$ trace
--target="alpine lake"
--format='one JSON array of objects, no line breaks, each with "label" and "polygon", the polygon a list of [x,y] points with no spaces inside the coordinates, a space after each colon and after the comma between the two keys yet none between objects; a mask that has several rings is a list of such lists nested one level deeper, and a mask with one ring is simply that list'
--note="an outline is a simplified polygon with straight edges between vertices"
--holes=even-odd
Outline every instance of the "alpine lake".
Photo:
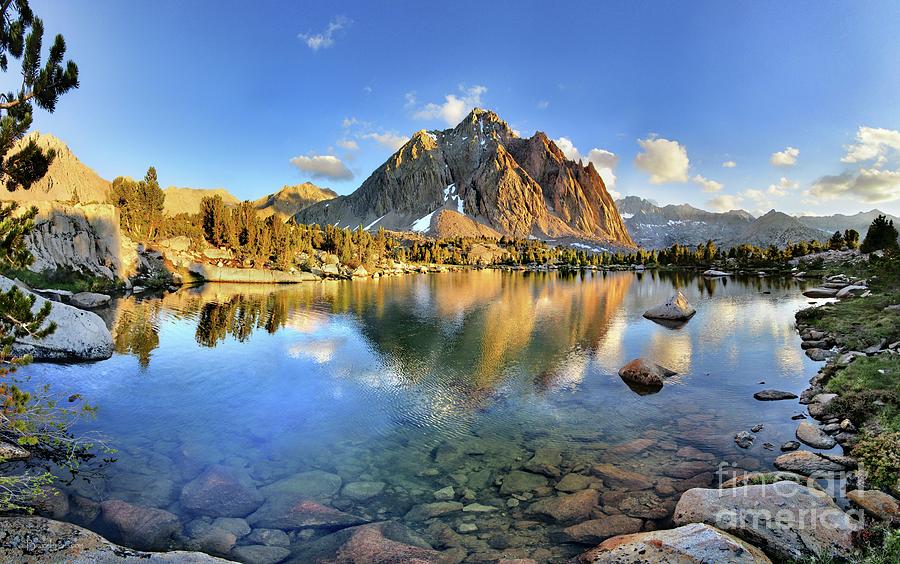
[{"label": "alpine lake", "polygon": [[[58,395],[78,394],[97,408],[96,417],[79,423],[74,432],[97,436],[114,449],[113,459],[62,484],[70,507],[62,518],[82,524],[127,545],[154,549],[151,539],[111,531],[98,516],[100,502],[119,499],[139,508],[165,509],[180,520],[175,547],[217,551],[203,540],[213,526],[234,529],[237,545],[254,545],[275,537],[296,562],[314,561],[316,541],[347,525],[384,521],[401,523],[409,538],[447,552],[451,560],[473,562],[530,557],[540,562],[565,561],[599,542],[565,529],[578,522],[617,515],[626,533],[666,526],[680,494],[691,487],[712,487],[737,472],[771,468],[781,443],[794,437],[791,416],[804,411],[797,401],[758,402],[752,394],[766,387],[801,393],[817,366],[802,353],[793,314],[806,305],[800,281],[773,277],[708,278],[687,274],[588,271],[574,274],[476,270],[470,271],[277,286],[208,284],[163,295],[128,296],[99,311],[114,335],[116,352],[110,360],[85,364],[33,364],[22,371],[32,387],[49,383]],[[631,388],[617,374],[620,367],[638,356],[677,371],[657,393]],[[698,313],[678,328],[643,319],[642,312],[666,300],[680,289]],[[762,424],[751,449],[738,448],[734,434]]]}]

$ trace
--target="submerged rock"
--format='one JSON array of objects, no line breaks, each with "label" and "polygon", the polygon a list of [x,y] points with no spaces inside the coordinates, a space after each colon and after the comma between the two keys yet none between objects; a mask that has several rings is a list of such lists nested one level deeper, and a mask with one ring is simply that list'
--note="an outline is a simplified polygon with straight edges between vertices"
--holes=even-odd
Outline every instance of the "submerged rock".
[{"label": "submerged rock", "polygon": [[354,501],[360,502],[368,500],[381,494],[386,486],[385,482],[375,481],[362,481],[345,484],[341,491],[342,495]]},{"label": "submerged rock", "polygon": [[579,556],[577,562],[587,564],[639,562],[654,563],[698,563],[771,564],[769,558],[757,548],[727,533],[705,524],[690,524],[673,529],[617,536],[605,541],[597,547]]},{"label": "submerged rock", "polygon": [[236,546],[229,556],[238,562],[249,564],[277,564],[292,554],[288,548],[277,546],[257,545]]},{"label": "submerged rock", "polygon": [[560,449],[550,448],[538,448],[532,458],[525,463],[524,469],[531,472],[557,478],[561,475],[561,471],[559,467],[562,462],[562,455]]},{"label": "submerged rock", "polygon": [[772,484],[743,486],[730,489],[691,489],[684,493],[678,503],[673,519],[675,524],[706,523],[741,538],[762,545],[770,556],[780,561],[794,561],[821,554],[832,554],[846,558],[853,551],[853,535],[862,528],[860,524],[842,511],[825,492],[808,488],[791,481],[784,481]]},{"label": "submerged rock", "polygon": [[37,517],[0,517],[0,561],[11,564],[64,563],[78,564],[132,562],[147,564],[175,563],[188,564],[225,563],[230,562],[203,553],[180,551],[157,553],[136,551],[116,545],[95,533],[75,525]]},{"label": "submerged rock", "polygon": [[642,519],[619,515],[612,515],[586,521],[568,527],[557,533],[552,534],[551,538],[556,542],[571,542],[583,544],[597,544],[607,539],[614,536],[639,532],[643,524]]},{"label": "submerged rock", "polygon": [[101,520],[106,527],[115,534],[115,538],[128,545],[143,550],[163,550],[168,548],[174,536],[181,532],[181,523],[177,516],[165,510],[134,505],[120,500],[108,500],[101,504]]},{"label": "submerged rock", "polygon": [[326,506],[314,501],[281,496],[270,499],[255,512],[248,517],[248,522],[255,527],[286,529],[303,529],[307,528],[326,529],[338,529],[366,523],[366,519]]},{"label": "submerged rock", "polygon": [[679,291],[674,295],[664,304],[659,305],[649,309],[642,315],[646,318],[673,321],[683,321],[689,319],[697,312],[689,303],[684,295]]},{"label": "submerged rock", "polygon": [[321,500],[328,499],[340,490],[343,481],[338,475],[318,470],[297,473],[261,488],[260,492],[268,499],[281,496],[300,497],[307,499],[317,499]]},{"label": "submerged rock", "polygon": [[427,541],[408,528],[398,522],[388,521],[347,528],[308,543],[297,546],[292,562],[298,563],[329,562],[347,564],[388,564],[401,563],[434,564],[447,561]]},{"label": "submerged rock", "polygon": [[675,372],[657,364],[649,362],[641,358],[637,358],[632,360],[620,369],[618,373],[623,380],[643,386],[654,387],[663,387],[664,378],[677,374]]},{"label": "submerged rock", "polygon": [[214,517],[245,517],[260,507],[263,502],[263,498],[252,483],[249,477],[230,467],[224,466],[212,466],[182,488],[181,497],[181,504],[192,513]]},{"label": "submerged rock", "polygon": [[520,493],[531,492],[538,488],[549,485],[546,477],[533,473],[515,470],[511,472],[504,477],[500,490],[500,494],[505,495]]},{"label": "submerged rock", "polygon": [[[103,320],[95,313],[82,310],[72,306],[53,302],[46,323],[55,323],[57,327],[54,333],[42,339],[36,339],[26,336],[18,338],[12,347],[15,355],[30,354],[36,360],[79,361],[90,361],[111,358],[113,351],[113,342],[111,334]],[[39,310],[49,301],[19,286],[19,290],[28,296],[34,296],[35,300],[32,312]],[[6,292],[16,284],[6,277],[0,276],[0,291]]]},{"label": "submerged rock", "polygon": [[403,518],[408,521],[419,522],[450,513],[461,511],[464,507],[462,503],[453,501],[442,501],[417,505],[410,509]]},{"label": "submerged rock", "polygon": [[566,494],[553,497],[543,498],[531,504],[526,513],[548,517],[557,522],[569,522],[582,521],[589,518],[592,510],[599,504],[599,495],[597,491],[588,489],[572,494]]},{"label": "submerged rock", "polygon": [[615,487],[630,490],[642,490],[652,488],[654,484],[651,478],[643,474],[622,468],[606,463],[602,463],[593,466],[590,471],[601,478],[607,483]]}]

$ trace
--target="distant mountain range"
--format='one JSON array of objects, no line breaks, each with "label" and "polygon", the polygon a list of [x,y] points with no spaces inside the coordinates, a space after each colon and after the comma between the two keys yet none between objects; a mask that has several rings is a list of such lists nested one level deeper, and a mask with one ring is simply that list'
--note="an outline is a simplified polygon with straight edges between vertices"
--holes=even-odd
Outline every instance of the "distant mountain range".
[{"label": "distant mountain range", "polygon": [[673,244],[696,245],[712,240],[720,247],[725,248],[743,243],[765,246],[772,244],[780,246],[801,241],[826,240],[836,231],[855,229],[863,238],[872,220],[881,213],[900,225],[900,218],[875,210],[847,216],[840,214],[829,216],[792,216],[773,210],[758,218],[743,210],[735,210],[719,213],[706,211],[686,204],[659,206],[648,200],[633,195],[617,200],[616,204],[632,237],[639,246],[646,248],[664,248]]},{"label": "distant mountain range", "polygon": [[592,164],[584,165],[567,159],[557,145],[540,131],[530,138],[519,138],[498,115],[488,110],[474,109],[453,129],[416,132],[410,140],[377,169],[351,194],[312,205],[297,214],[297,221],[351,227],[362,225],[369,229],[383,228],[401,231],[415,231],[440,236],[495,234],[551,240],[570,240],[589,241],[621,247],[632,247],[633,243],[603,181]]}]

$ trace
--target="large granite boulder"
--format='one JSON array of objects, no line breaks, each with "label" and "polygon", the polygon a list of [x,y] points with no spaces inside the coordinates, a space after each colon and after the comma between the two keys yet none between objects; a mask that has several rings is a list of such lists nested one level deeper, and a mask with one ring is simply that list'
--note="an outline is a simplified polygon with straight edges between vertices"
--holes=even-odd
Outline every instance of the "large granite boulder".
[{"label": "large granite boulder", "polygon": [[102,307],[108,305],[112,299],[109,295],[92,292],[80,292],[72,295],[69,299],[70,304],[81,309],[92,309]]},{"label": "large granite boulder", "polygon": [[836,444],[835,438],[829,435],[816,425],[812,424],[807,421],[803,421],[799,424],[795,433],[797,438],[804,443],[815,448],[824,449],[828,449],[833,448]]},{"label": "large granite boulder", "polygon": [[0,561],[10,564],[108,564],[124,562],[129,563],[154,564],[170,563],[189,564],[225,563],[230,562],[203,553],[178,551],[160,553],[156,552],[141,552],[116,545],[97,534],[72,524],[42,518],[24,517],[0,517]]},{"label": "large granite boulder", "polygon": [[669,321],[685,321],[691,318],[697,312],[689,303],[686,297],[679,291],[665,303],[648,309],[643,315],[645,318]]},{"label": "large granite boulder", "polygon": [[807,476],[824,476],[843,472],[853,468],[845,462],[845,457],[841,457],[821,454],[803,450],[798,450],[778,456],[773,463],[777,469]]},{"label": "large granite boulder", "polygon": [[180,498],[182,506],[196,514],[214,517],[245,517],[260,507],[264,500],[248,476],[231,467],[217,465],[209,468],[183,487]]},{"label": "large granite boulder", "polygon": [[676,507],[673,518],[674,524],[706,523],[753,543],[777,561],[794,561],[821,554],[831,554],[847,558],[853,549],[853,536],[862,526],[839,508],[827,493],[806,487],[789,480],[772,484],[743,486],[729,489],[691,489],[683,494]]},{"label": "large granite boulder", "polygon": [[650,564],[654,563],[679,564],[717,564],[721,563],[742,564],[770,564],[771,560],[759,549],[727,533],[705,524],[691,524],[673,529],[617,536],[605,541],[597,547],[579,556],[577,562],[584,564],[603,564],[640,562]]},{"label": "large granite boulder", "polygon": [[643,523],[642,519],[630,517],[625,515],[613,515],[588,520],[568,527],[557,533],[551,533],[551,539],[557,542],[570,542],[595,545],[613,536],[636,533],[641,530]]},{"label": "large granite boulder", "polygon": [[[42,339],[37,339],[27,336],[17,339],[13,346],[13,353],[19,355],[30,354],[36,360],[77,361],[90,361],[110,358],[114,350],[112,336],[103,319],[93,312],[85,311],[69,305],[53,302],[47,323],[54,322],[57,327],[54,333]],[[6,292],[15,286],[26,295],[34,297],[33,311],[38,311],[49,301],[18,285],[8,278],[0,276],[0,291]]]},{"label": "large granite boulder", "polygon": [[181,532],[181,523],[177,516],[165,510],[134,505],[120,500],[108,500],[101,503],[101,514],[100,518],[106,530],[110,531],[116,540],[125,544],[141,550],[164,550],[169,547],[174,537]]}]

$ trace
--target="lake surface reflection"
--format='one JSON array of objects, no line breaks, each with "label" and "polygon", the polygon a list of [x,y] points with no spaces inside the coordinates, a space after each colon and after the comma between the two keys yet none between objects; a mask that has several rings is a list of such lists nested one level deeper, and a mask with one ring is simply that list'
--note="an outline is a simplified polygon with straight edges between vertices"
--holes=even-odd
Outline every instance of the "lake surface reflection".
[{"label": "lake surface reflection", "polygon": [[[764,441],[777,445],[793,435],[790,415],[802,411],[796,402],[755,402],[751,394],[765,387],[800,392],[816,368],[801,352],[792,315],[805,304],[796,281],[769,278],[706,279],[684,275],[591,272],[577,275],[475,271],[290,286],[207,285],[157,297],[119,299],[103,314],[114,332],[117,354],[108,361],[87,365],[34,365],[28,368],[36,384],[48,382],[62,392],[77,392],[99,407],[99,415],[84,428],[103,433],[119,453],[100,479],[72,484],[70,494],[98,501],[114,499],[170,511],[185,525],[178,544],[197,547],[197,531],[217,515],[215,498],[200,504],[182,493],[186,483],[209,480],[208,469],[226,467],[263,507],[254,513],[236,508],[229,517],[246,517],[253,528],[285,528],[297,562],[315,560],[315,541],[337,528],[334,524],[303,526],[277,518],[277,499],[308,499],[367,520],[400,520],[433,546],[474,561],[506,556],[550,561],[569,557],[586,549],[563,531],[573,521],[547,510],[540,501],[569,487],[592,488],[601,494],[582,520],[624,513],[644,521],[646,527],[664,523],[682,490],[714,483],[720,462],[750,470],[770,465],[777,452],[763,449]],[[638,356],[678,371],[659,393],[641,396],[616,376],[621,365]],[[678,287],[698,310],[691,322],[674,330],[641,318],[644,310],[666,300]],[[409,510],[447,497],[447,485],[454,501],[491,506],[482,512]],[[765,424],[751,450],[738,449],[732,436],[758,423]],[[108,523],[80,516],[89,526],[110,534]],[[462,523],[476,524],[477,533],[458,534]]]}]

